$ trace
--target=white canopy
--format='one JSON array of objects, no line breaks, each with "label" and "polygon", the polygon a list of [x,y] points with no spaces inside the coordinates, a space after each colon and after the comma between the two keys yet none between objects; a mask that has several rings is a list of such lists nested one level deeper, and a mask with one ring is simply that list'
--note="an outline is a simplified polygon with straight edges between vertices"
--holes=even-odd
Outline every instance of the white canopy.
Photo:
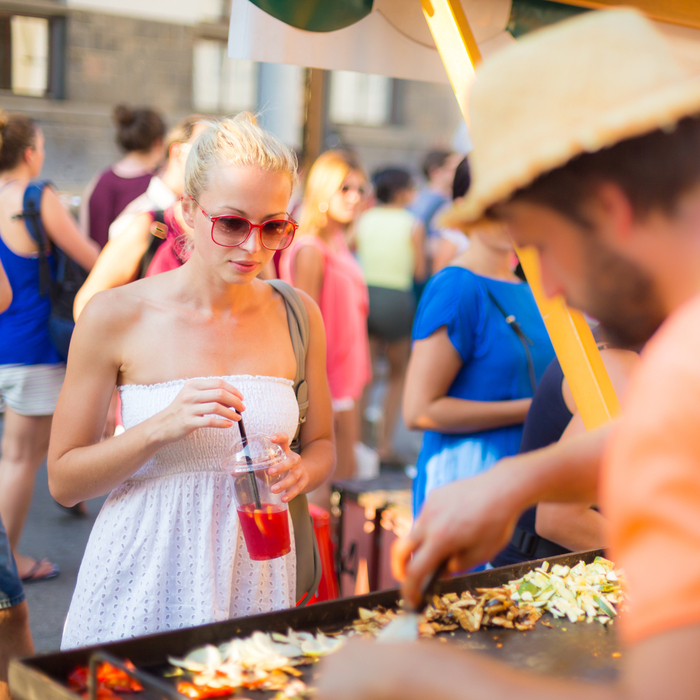
[{"label": "white canopy", "polygon": [[[372,12],[362,20],[344,29],[323,33],[304,31],[290,26],[261,10],[249,0],[232,0],[228,53],[231,58],[378,74],[398,78],[447,83],[447,76],[422,12],[420,0],[375,0]],[[514,40],[505,30],[511,10],[511,0],[461,0],[472,30],[484,56]]]}]

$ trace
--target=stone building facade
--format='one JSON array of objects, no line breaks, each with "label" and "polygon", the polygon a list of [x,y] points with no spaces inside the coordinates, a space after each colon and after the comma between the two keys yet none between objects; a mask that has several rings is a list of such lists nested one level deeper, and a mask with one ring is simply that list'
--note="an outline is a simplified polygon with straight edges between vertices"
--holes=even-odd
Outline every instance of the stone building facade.
[{"label": "stone building facade", "polygon": [[[6,42],[16,35],[6,30],[18,16],[44,19],[48,28],[48,85],[43,95],[24,94],[6,80],[0,82],[0,105],[4,110],[25,112],[40,121],[48,143],[44,175],[54,181],[60,189],[78,195],[91,177],[119,157],[110,114],[116,102],[153,106],[162,111],[169,125],[193,111],[201,111],[194,98],[193,81],[197,48],[206,44],[208,54],[219,45],[223,59],[228,28],[225,0],[210,0],[184,5],[176,0],[142,0],[144,12],[139,14],[135,3],[99,0],[0,0],[0,58],[10,56],[19,61]],[[433,146],[448,146],[461,119],[450,86],[408,81],[391,81],[391,103],[384,122],[374,125],[327,123],[328,145],[343,144],[358,151],[369,171],[384,164],[403,164],[417,172],[422,153]],[[271,72],[248,66],[248,78],[255,81],[251,110],[274,110],[275,84],[261,84]],[[287,102],[277,106],[284,118]],[[197,17],[191,7],[203,8]]]}]

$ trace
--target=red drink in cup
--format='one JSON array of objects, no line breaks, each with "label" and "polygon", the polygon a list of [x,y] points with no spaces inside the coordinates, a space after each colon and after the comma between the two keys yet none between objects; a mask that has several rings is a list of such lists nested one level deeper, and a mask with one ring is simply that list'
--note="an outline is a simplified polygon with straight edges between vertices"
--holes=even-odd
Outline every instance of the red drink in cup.
[{"label": "red drink in cup", "polygon": [[285,459],[284,451],[265,436],[255,435],[248,438],[246,446],[239,443],[233,447],[230,457],[224,461],[224,467],[229,470],[234,478],[234,483],[238,517],[250,558],[257,561],[273,559],[289,553],[291,549],[287,503],[281,501],[283,493],[275,493],[270,489],[276,482],[284,478],[284,474],[271,476],[268,470]]},{"label": "red drink in cup", "polygon": [[274,504],[263,503],[259,511],[254,504],[238,507],[238,515],[250,557],[254,560],[267,560],[283,556],[291,551],[288,517],[286,504]]}]

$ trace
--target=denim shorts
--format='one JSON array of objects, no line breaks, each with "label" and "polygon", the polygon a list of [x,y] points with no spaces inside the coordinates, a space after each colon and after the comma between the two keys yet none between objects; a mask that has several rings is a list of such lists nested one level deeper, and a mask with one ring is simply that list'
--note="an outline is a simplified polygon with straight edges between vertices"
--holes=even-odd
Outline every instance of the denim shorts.
[{"label": "denim shorts", "polygon": [[0,517],[0,609],[5,609],[13,607],[22,603],[25,599],[25,595],[5,528]]}]

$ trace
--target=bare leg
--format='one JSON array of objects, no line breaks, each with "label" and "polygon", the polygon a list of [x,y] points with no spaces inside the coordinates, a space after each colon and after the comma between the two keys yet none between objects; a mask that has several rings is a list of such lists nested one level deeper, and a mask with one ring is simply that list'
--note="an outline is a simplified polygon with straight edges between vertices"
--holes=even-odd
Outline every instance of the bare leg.
[{"label": "bare leg", "polygon": [[[17,548],[32,498],[37,470],[47,455],[52,416],[24,416],[16,413],[8,407],[5,412],[4,427],[0,452],[0,515],[5,525],[10,543],[14,551]],[[24,576],[34,563],[32,559],[15,555],[20,576]]]},{"label": "bare leg", "polygon": [[13,658],[34,655],[34,648],[29,625],[29,615],[26,601],[10,608],[0,610],[0,700],[9,700],[10,696],[7,683],[9,662]]},{"label": "bare leg", "polygon": [[378,380],[382,379],[377,373],[377,367],[378,359],[381,357],[383,344],[376,336],[369,336],[369,344],[370,350],[373,381],[366,385],[363,391],[360,418],[360,439],[364,440],[368,445],[376,446],[378,439],[378,426],[376,421],[370,421],[366,420],[366,412],[371,404],[373,390]]},{"label": "bare leg", "polygon": [[352,479],[355,474],[355,460],[354,445],[359,439],[359,407],[357,403],[353,409],[334,413],[335,423],[336,449],[337,458],[335,471],[333,477],[337,480]]},{"label": "bare leg", "polygon": [[406,372],[410,354],[411,340],[407,339],[387,344],[386,353],[389,364],[389,373],[388,388],[385,401],[384,417],[380,442],[378,448],[381,459],[390,459],[394,456],[393,437],[404,387]]}]

